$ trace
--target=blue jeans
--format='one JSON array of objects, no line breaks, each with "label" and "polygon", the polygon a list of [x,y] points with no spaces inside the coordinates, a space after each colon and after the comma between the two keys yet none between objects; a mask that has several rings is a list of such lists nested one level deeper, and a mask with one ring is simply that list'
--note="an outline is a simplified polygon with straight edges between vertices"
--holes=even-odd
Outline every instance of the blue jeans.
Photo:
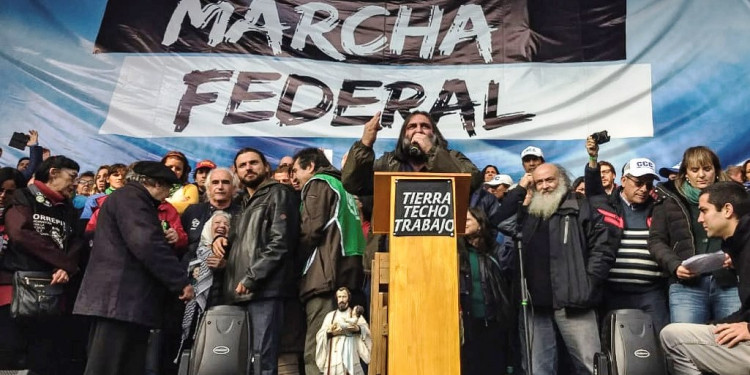
[{"label": "blue jeans", "polygon": [[672,323],[689,323],[704,324],[710,321],[721,319],[739,310],[741,305],[737,287],[731,287],[723,288],[718,286],[712,275],[699,276],[698,284],[688,285],[677,283],[670,285],[669,292],[670,314]]},{"label": "blue jeans", "polygon": [[262,300],[252,300],[246,305],[251,322],[250,349],[250,354],[254,359],[253,368],[249,370],[248,375],[278,375],[278,361],[281,331],[282,326],[284,319],[283,299],[264,299]]},{"label": "blue jeans", "polygon": [[[599,334],[595,311],[592,309],[580,311],[561,309],[556,310],[535,308],[531,321],[532,327],[532,369],[534,375],[552,375],[557,374],[557,348],[556,331],[559,331],[563,341],[571,357],[571,361],[575,369],[575,374],[593,374],[593,355],[601,349]],[[524,340],[523,334],[520,339]]]}]

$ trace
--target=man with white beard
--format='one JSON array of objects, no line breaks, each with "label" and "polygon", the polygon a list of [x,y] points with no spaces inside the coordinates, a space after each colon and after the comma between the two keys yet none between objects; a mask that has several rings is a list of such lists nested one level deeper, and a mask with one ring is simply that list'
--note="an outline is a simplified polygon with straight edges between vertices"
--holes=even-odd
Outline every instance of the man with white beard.
[{"label": "man with white beard", "polygon": [[[601,287],[614,263],[616,247],[597,207],[607,208],[605,199],[589,200],[568,193],[569,183],[567,176],[560,168],[552,164],[541,164],[532,173],[534,190],[530,205],[519,213],[519,227],[522,232],[524,259],[532,260],[525,263],[525,274],[533,310],[532,370],[536,375],[557,373],[557,343],[566,344],[576,374],[593,374],[593,354],[601,349],[594,307],[601,299]],[[556,331],[560,333],[563,342],[556,340]]]}]

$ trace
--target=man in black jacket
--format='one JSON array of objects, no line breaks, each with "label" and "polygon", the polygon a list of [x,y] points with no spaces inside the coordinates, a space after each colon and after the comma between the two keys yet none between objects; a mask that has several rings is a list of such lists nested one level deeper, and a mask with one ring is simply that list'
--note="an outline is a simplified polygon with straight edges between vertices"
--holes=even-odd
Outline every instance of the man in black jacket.
[{"label": "man in black jacket", "polygon": [[[655,180],[658,180],[655,165],[651,160],[644,158],[634,158],[627,162],[622,170],[621,184],[608,194],[603,184],[600,172],[603,164],[590,160],[585,169],[585,191],[587,197],[603,197],[608,200],[614,212],[603,212],[605,221],[614,231],[617,245],[616,264],[610,271],[604,290],[600,319],[604,317],[608,312],[619,309],[640,309],[650,315],[657,333],[670,322],[668,298],[668,274],[664,272],[648,249],[648,239],[654,201],[651,195]],[[585,145],[590,156],[594,160],[598,155],[599,147],[590,136]]]},{"label": "man in black jacket", "polygon": [[541,164],[532,173],[535,188],[530,205],[519,213],[524,253],[524,258],[534,260],[525,263],[526,278],[533,308],[533,320],[532,369],[534,374],[557,374],[556,331],[561,335],[570,355],[577,374],[593,374],[593,356],[600,348],[600,343],[594,306],[599,302],[601,287],[614,261],[614,250],[608,229],[604,224],[602,216],[588,199],[578,199],[573,195],[568,194],[569,184],[567,177],[557,166],[550,164]]},{"label": "man in black jacket", "polygon": [[674,323],[664,328],[661,333],[662,345],[669,359],[673,361],[675,375],[699,375],[706,371],[717,375],[750,373],[750,214],[750,197],[741,184],[733,182],[718,182],[704,189],[699,198],[700,215],[698,220],[706,230],[708,237],[723,238],[722,248],[730,256],[726,262],[733,265],[739,277],[739,292],[741,306],[739,310],[713,325]]},{"label": "man in black jacket", "polygon": [[214,254],[227,257],[225,272],[224,297],[228,303],[246,306],[251,320],[252,330],[249,345],[253,359],[252,375],[277,375],[281,331],[284,318],[284,298],[293,297],[295,275],[293,265],[299,234],[299,200],[291,187],[277,182],[270,177],[270,167],[264,155],[258,150],[251,148],[243,148],[236,154],[234,162],[238,177],[245,190],[241,198],[241,212],[233,217],[229,238],[219,238],[214,241]]}]

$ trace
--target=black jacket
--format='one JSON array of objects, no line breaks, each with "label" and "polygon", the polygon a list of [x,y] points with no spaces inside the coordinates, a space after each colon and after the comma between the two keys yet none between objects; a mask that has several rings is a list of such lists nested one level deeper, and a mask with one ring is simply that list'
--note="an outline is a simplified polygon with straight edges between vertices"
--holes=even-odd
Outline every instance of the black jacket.
[{"label": "black jacket", "polygon": [[10,240],[0,267],[0,284],[9,284],[13,271],[38,271],[51,273],[56,269],[64,269],[71,277],[79,271],[78,259],[85,247],[77,217],[77,213],[69,200],[53,203],[39,190],[40,198],[30,191],[28,186],[14,192],[5,209],[5,229]]},{"label": "black jacket", "polygon": [[[509,328],[514,318],[513,314],[515,310],[512,300],[511,293],[510,275],[503,274],[499,262],[492,254],[499,252],[500,244],[495,242],[493,248],[488,254],[477,253],[481,285],[485,303],[485,319],[497,321],[505,325],[505,329]],[[460,300],[463,314],[471,318],[471,308],[472,278],[468,251],[465,245],[460,247],[460,270],[459,291],[461,295]]]},{"label": "black jacket", "polygon": [[[593,199],[577,199],[574,194],[570,194],[563,201],[556,212],[549,218],[550,252],[550,266],[553,302],[553,308],[592,308],[601,300],[601,288],[615,260],[615,250],[617,245],[613,240],[610,228],[604,224],[602,215],[596,208],[607,207],[606,202]],[[519,219],[524,250],[526,249],[541,221],[540,217],[529,215],[526,209],[519,211]],[[533,266],[532,262],[526,261],[526,268]]]},{"label": "black jacket", "polygon": [[[671,281],[676,282],[676,270],[682,261],[694,256],[696,252],[688,203],[684,197],[677,191],[674,181],[669,181],[657,186],[655,190],[658,196],[653,210],[652,223],[650,227],[648,243],[649,250],[661,267],[672,276]],[[725,286],[736,286],[736,277],[732,270],[720,270],[713,273],[720,285]],[[690,280],[684,280],[683,283],[690,283]]]},{"label": "black jacket", "polygon": [[[294,282],[296,278],[293,272],[294,259],[299,237],[299,201],[294,191],[287,186],[268,179],[260,185],[252,196],[243,195],[241,213],[233,217],[229,237],[230,248],[226,259],[224,297],[229,304],[263,298],[290,297],[294,292]],[[244,295],[236,295],[235,290],[240,282],[251,292]]]},{"label": "black jacket", "polygon": [[497,236],[498,228],[503,219],[500,216],[500,204],[495,196],[483,188],[479,188],[472,193],[470,201],[470,207],[478,207],[484,212],[490,222],[494,227],[490,229],[494,238]]},{"label": "black jacket", "polygon": [[[622,186],[617,186],[613,189],[612,194],[607,194],[601,183],[600,170],[599,166],[591,168],[586,164],[584,173],[585,179],[586,193],[586,197],[591,198],[595,197],[607,199],[608,207],[612,209],[613,215],[609,215],[605,214],[605,223],[611,224],[618,229],[610,232],[614,237],[613,242],[619,246],[621,239],[624,222],[624,215],[621,196]],[[650,226],[655,201],[652,194],[642,206],[647,211],[647,224]],[[606,220],[610,218],[614,220]]]},{"label": "black jacket", "polygon": [[138,183],[128,182],[125,186],[112,193],[100,209],[96,232],[89,262],[74,310],[76,314],[95,316],[130,322],[152,327],[160,327],[166,298],[170,296],[174,300],[189,283],[187,271],[179,261],[172,248],[166,241],[157,213],[158,202],[154,200],[144,186]]},{"label": "black jacket", "polygon": [[738,288],[741,305],[740,309],[736,312],[722,319],[719,323],[750,322],[750,215],[745,215],[740,221],[732,237],[723,242],[722,248],[730,255],[735,269],[739,277],[739,284]]}]

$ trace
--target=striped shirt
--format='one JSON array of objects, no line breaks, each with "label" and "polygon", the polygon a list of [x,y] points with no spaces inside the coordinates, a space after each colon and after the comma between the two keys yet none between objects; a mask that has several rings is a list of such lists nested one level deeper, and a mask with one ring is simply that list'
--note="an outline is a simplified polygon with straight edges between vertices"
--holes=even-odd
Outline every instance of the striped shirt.
[{"label": "striped shirt", "polygon": [[655,283],[663,281],[667,274],[662,271],[648,250],[647,242],[649,230],[645,228],[643,229],[625,229],[617,252],[615,265],[611,268],[608,277],[608,282],[612,284],[620,284],[620,286],[638,289],[652,287]]}]

